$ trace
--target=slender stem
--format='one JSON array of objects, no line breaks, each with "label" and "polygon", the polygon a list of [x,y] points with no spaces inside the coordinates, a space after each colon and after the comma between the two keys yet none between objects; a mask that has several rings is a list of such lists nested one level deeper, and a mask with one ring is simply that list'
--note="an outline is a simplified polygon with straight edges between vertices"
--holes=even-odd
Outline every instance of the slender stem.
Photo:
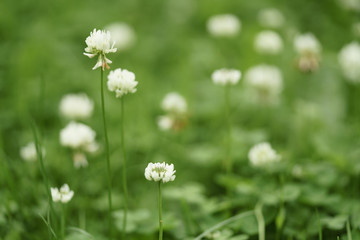
[{"label": "slender stem", "polygon": [[62,206],[61,222],[61,239],[64,240],[65,238],[65,223],[66,215],[65,204],[61,204]]},{"label": "slender stem", "polygon": [[162,211],[162,197],[161,190],[162,184],[161,186],[162,182],[160,180],[159,182],[159,193],[158,198],[159,206],[158,204],[159,212],[159,240],[163,240],[163,228]]},{"label": "slender stem", "polygon": [[231,173],[232,171],[231,151],[231,126],[230,107],[230,86],[225,86],[225,114],[227,131],[226,134],[226,151],[224,165],[225,165],[225,169],[227,173]]},{"label": "slender stem", "polygon": [[348,219],[346,224],[347,234],[347,238],[348,240],[352,240],[352,235],[350,225],[350,220]]},{"label": "slender stem", "polygon": [[125,239],[126,227],[127,221],[128,201],[127,179],[126,170],[127,166],[126,155],[125,147],[124,128],[124,97],[122,97],[121,102],[121,143],[123,155],[123,184],[124,204],[124,216],[123,225],[122,238],[123,240]]},{"label": "slender stem", "polygon": [[319,239],[320,240],[324,239],[322,237],[322,229],[319,215],[318,210],[316,207],[316,211],[318,226],[318,231],[319,237],[318,235]]},{"label": "slender stem", "polygon": [[262,212],[262,204],[260,203],[258,203],[255,208],[255,215],[257,219],[258,223],[259,240],[265,240],[265,223],[264,218]]},{"label": "slender stem", "polygon": [[109,235],[109,239],[111,240],[112,238],[113,233],[112,228],[112,207],[111,180],[111,172],[110,161],[109,144],[107,131],[107,127],[105,115],[105,103],[104,96],[103,71],[104,70],[100,69],[101,75],[101,95],[102,115],[104,128],[105,142],[106,153],[107,171],[108,191],[108,200],[109,210],[108,215]]}]

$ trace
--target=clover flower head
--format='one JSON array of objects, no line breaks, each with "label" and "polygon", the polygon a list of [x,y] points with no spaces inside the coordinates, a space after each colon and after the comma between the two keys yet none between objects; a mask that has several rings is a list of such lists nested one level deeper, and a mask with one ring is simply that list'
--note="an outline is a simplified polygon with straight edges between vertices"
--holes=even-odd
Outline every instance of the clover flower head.
[{"label": "clover flower head", "polygon": [[81,150],[88,151],[89,148],[94,144],[96,135],[95,131],[91,129],[91,128],[84,124],[75,122],[70,122],[65,128],[61,130],[60,135],[60,139],[61,145],[66,146],[64,147],[69,147],[75,150]]},{"label": "clover flower head", "polygon": [[348,44],[342,48],[338,56],[338,60],[343,73],[347,80],[354,83],[360,83],[360,44],[356,42],[351,42],[353,43]]},{"label": "clover flower head", "polygon": [[60,190],[57,188],[51,188],[51,190],[52,200],[55,202],[68,203],[72,198],[74,194],[74,192],[70,190],[68,184],[64,184],[60,189]]},{"label": "clover flower head", "polygon": [[[31,142],[21,148],[20,151],[20,156],[21,156],[23,160],[31,162],[36,161],[37,157],[37,153],[35,143],[33,142]],[[42,148],[42,155],[45,156],[46,152],[44,148]]]},{"label": "clover flower head", "polygon": [[65,117],[69,119],[85,119],[91,116],[92,112],[93,112],[94,104],[92,100],[84,93],[81,93],[77,94],[68,94],[64,96],[61,100],[59,108],[60,109],[60,113]]},{"label": "clover flower head", "polygon": [[321,50],[321,45],[320,43],[312,33],[305,33],[307,34],[298,35],[295,37],[294,42],[294,47],[297,52],[301,55],[312,54],[312,55],[316,55],[320,54]]},{"label": "clover flower head", "polygon": [[285,20],[284,16],[283,15],[278,9],[274,8],[266,8],[268,9],[263,9],[259,12],[258,16],[258,20],[261,26],[262,25],[264,27],[275,28],[279,28],[284,24]]},{"label": "clover flower head", "polygon": [[163,162],[164,163],[149,163],[145,170],[145,178],[150,181],[161,181],[164,183],[171,181],[175,181],[174,180],[176,176],[175,175],[174,165]]},{"label": "clover flower head", "polygon": [[239,19],[234,15],[230,14],[220,14],[222,15],[217,15],[213,16],[208,20],[207,24],[207,28],[210,34],[216,37],[232,37],[236,35],[241,29],[241,23]]},{"label": "clover flower head", "polygon": [[264,166],[271,163],[280,161],[282,159],[281,158],[271,146],[268,142],[264,142],[256,145],[251,148],[248,155],[250,162],[253,166]]},{"label": "clover flower head", "polygon": [[267,30],[259,33],[257,35],[255,39],[254,45],[257,52],[265,54],[274,55],[275,55],[281,52],[283,48],[283,42],[279,34],[273,31]]},{"label": "clover flower head", "polygon": [[263,65],[258,65],[249,69],[246,74],[245,77],[247,84],[254,88],[262,93],[268,93],[266,94],[276,95],[280,93],[282,91],[283,87],[283,81],[281,71],[276,67],[269,65],[261,64]]},{"label": "clover flower head", "polygon": [[172,129],[173,126],[175,121],[174,120],[172,117],[166,115],[158,117],[158,121],[157,121],[159,129],[163,131],[166,131]]},{"label": "clover flower head", "polygon": [[228,69],[222,68],[224,69],[220,69],[213,72],[212,77],[213,82],[217,85],[234,85],[239,81],[241,77],[241,73],[239,70],[233,69]]},{"label": "clover flower head", "polygon": [[106,57],[106,54],[116,52],[117,50],[118,49],[114,48],[115,42],[111,42],[111,35],[109,31],[99,30],[94,29],[86,39],[85,42],[88,45],[86,46],[84,55],[89,56],[87,57],[92,58],[98,55],[98,60],[96,64],[93,68],[93,70],[99,68],[100,66],[104,70],[105,66],[108,70],[109,68],[108,64],[112,63],[112,61]]},{"label": "clover flower head", "polygon": [[161,105],[164,111],[178,115],[179,115],[183,114],[187,112],[187,103],[184,97],[179,94],[175,92],[170,92],[172,93],[168,93],[164,98]]},{"label": "clover flower head", "polygon": [[115,41],[115,47],[116,47],[118,51],[124,50],[130,48],[133,44],[135,40],[135,33],[132,27],[125,23],[121,22],[117,22],[109,25],[104,28],[109,31],[111,34],[112,39]]},{"label": "clover flower head", "polygon": [[109,75],[108,76],[108,81],[107,83],[109,91],[114,92],[116,93],[116,97],[120,98],[121,97],[126,94],[130,93],[134,93],[137,91],[136,87],[138,83],[135,79],[135,75],[134,73],[127,70],[118,68],[113,71],[110,71]]}]

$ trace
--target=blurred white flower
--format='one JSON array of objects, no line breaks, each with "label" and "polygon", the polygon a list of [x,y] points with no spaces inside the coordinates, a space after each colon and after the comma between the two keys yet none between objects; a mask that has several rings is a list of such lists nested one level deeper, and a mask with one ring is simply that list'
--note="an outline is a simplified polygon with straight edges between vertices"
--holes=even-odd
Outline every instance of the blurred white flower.
[{"label": "blurred white flower", "polygon": [[263,103],[276,103],[281,92],[283,88],[283,80],[281,72],[278,68],[273,66],[267,65],[257,65],[257,66],[250,68],[247,72],[245,76],[246,83],[257,92],[258,100]]},{"label": "blurred white flower", "polygon": [[[20,151],[20,156],[21,156],[23,160],[31,162],[34,161],[36,161],[37,157],[37,153],[36,149],[35,144],[34,142],[31,142],[21,148]],[[44,157],[46,152],[45,150],[46,149],[42,148],[42,153]]]},{"label": "blurred white flower", "polygon": [[264,27],[275,28],[279,28],[284,25],[285,19],[283,15],[278,9],[274,8],[268,8],[260,11],[258,15],[258,20],[261,26],[262,25]]},{"label": "blurred white flower", "polygon": [[338,60],[341,68],[345,77],[351,82],[356,83],[360,83],[360,44],[356,42],[352,42],[342,48],[338,56]]},{"label": "blurred white flower", "polygon": [[184,114],[187,112],[187,104],[185,98],[179,94],[175,92],[170,92],[172,93],[168,93],[164,98],[161,105],[163,110],[168,112],[171,113],[179,115]]},{"label": "blurred white flower", "polygon": [[112,39],[115,41],[115,47],[116,47],[118,51],[124,50],[130,48],[133,44],[135,40],[135,33],[132,27],[125,23],[121,22],[116,22],[118,23],[113,23],[105,27],[105,29],[109,31],[111,34]]},{"label": "blurred white flower", "polygon": [[117,98],[121,97],[126,94],[130,93],[134,93],[137,91],[136,87],[138,83],[135,79],[135,74],[125,69],[123,69],[123,70],[119,68],[112,71],[111,70],[108,76],[108,83],[107,81],[108,89],[112,92],[116,91],[115,92]]},{"label": "blurred white flower", "polygon": [[213,16],[208,20],[207,24],[207,28],[210,34],[216,37],[230,37],[234,36],[240,32],[241,28],[241,23],[239,19],[234,15],[230,14],[224,14],[220,15],[217,15]]},{"label": "blurred white flower", "polygon": [[159,126],[160,130],[166,131],[172,129],[172,128],[174,124],[174,119],[171,117],[166,115],[164,116],[160,116],[158,119],[157,124],[158,122],[158,128]]},{"label": "blurred white flower", "polygon": [[174,180],[176,176],[175,175],[174,165],[163,162],[164,163],[149,163],[145,170],[145,178],[150,181],[161,181],[164,183],[171,181],[175,181]]},{"label": "blurred white flower", "polygon": [[69,202],[72,198],[74,194],[74,192],[70,190],[69,186],[66,184],[64,184],[60,189],[60,190],[57,188],[51,188],[52,201],[57,202],[65,203]]},{"label": "blurred white flower", "polygon": [[321,50],[321,45],[320,43],[313,34],[309,33],[305,33],[307,34],[298,35],[295,37],[294,42],[294,47],[297,52],[301,55],[304,54],[313,54],[317,55],[320,54]]},{"label": "blurred white flower", "polygon": [[68,94],[64,96],[61,100],[60,105],[60,113],[65,117],[71,119],[85,119],[91,116],[92,114],[94,105],[92,100],[84,93],[81,93],[77,94]]},{"label": "blurred white flower", "polygon": [[273,55],[280,53],[283,49],[283,43],[282,39],[279,34],[273,31],[268,30],[258,33],[255,39],[254,45],[257,52],[264,54],[268,54]]},{"label": "blurred white flower", "polygon": [[233,69],[228,69],[222,68],[224,69],[220,69],[213,72],[212,77],[213,82],[217,85],[234,85],[239,81],[241,77],[241,73],[239,70]]},{"label": "blurred white flower", "polygon": [[71,122],[65,127],[65,128],[61,130],[60,135],[60,141],[63,146],[73,148],[71,149],[78,150],[85,150],[85,151],[94,143],[96,134],[95,131],[86,125],[81,123]]},{"label": "blurred white flower", "polygon": [[251,148],[248,155],[250,162],[253,166],[261,166],[280,161],[282,159],[281,158],[271,146],[269,143],[265,142],[256,145]]},{"label": "blurred white flower", "polygon": [[108,64],[112,63],[112,61],[107,58],[105,54],[117,52],[116,51],[118,49],[114,48],[115,42],[111,43],[111,35],[109,31],[99,30],[94,29],[86,39],[85,42],[88,45],[86,46],[84,55],[89,56],[87,57],[92,58],[98,55],[98,60],[96,64],[93,68],[93,70],[101,66],[104,71],[105,66],[108,70],[109,68]]}]

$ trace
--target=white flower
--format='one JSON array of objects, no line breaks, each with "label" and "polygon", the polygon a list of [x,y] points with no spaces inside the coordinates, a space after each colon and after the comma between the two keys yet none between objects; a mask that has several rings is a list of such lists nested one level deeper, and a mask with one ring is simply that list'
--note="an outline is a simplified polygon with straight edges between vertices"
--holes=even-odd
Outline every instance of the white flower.
[{"label": "white flower", "polygon": [[208,30],[210,34],[216,37],[230,37],[234,36],[240,31],[241,27],[241,23],[239,19],[234,15],[230,14],[224,14],[220,15],[217,15],[213,16],[208,20],[207,25]]},{"label": "white flower", "polygon": [[[34,142],[31,142],[24,146],[20,149],[20,156],[24,159],[22,160],[33,162],[31,161],[35,161],[37,158],[37,153],[36,149],[35,144]],[[46,149],[42,148],[42,153],[44,157],[46,152],[45,150]]]},{"label": "white flower", "polygon": [[119,23],[113,23],[104,28],[109,31],[111,34],[112,39],[115,41],[115,46],[117,49],[119,51],[127,49],[134,43],[135,37],[135,33],[133,29],[128,24],[121,22],[117,22]]},{"label": "white flower", "polygon": [[174,119],[172,117],[168,116],[160,116],[158,119],[157,124],[158,122],[158,128],[159,126],[160,130],[166,131],[171,129],[173,127],[174,123]]},{"label": "white flower", "polygon": [[71,122],[65,127],[65,128],[61,130],[60,135],[60,141],[63,146],[73,148],[71,149],[78,150],[85,150],[85,151],[94,143],[96,134],[91,128],[86,125],[81,123]]},{"label": "white flower", "polygon": [[261,166],[266,165],[270,163],[277,162],[281,160],[281,158],[275,151],[268,142],[264,142],[256,145],[251,148],[248,155],[250,162],[253,166]]},{"label": "white flower", "polygon": [[51,188],[52,201],[57,202],[65,203],[69,202],[72,198],[74,194],[74,192],[70,190],[69,186],[66,184],[64,184],[60,189],[60,190],[57,188]]},{"label": "white flower", "polygon": [[93,105],[94,107],[93,101],[89,99],[87,95],[83,93],[78,93],[80,94],[68,94],[64,96],[61,100],[60,105],[60,111],[62,115],[70,119],[85,119],[91,116],[91,115],[93,111]]},{"label": "white flower", "polygon": [[356,42],[352,42],[342,48],[338,56],[338,60],[344,75],[348,80],[354,83],[360,83],[360,44]]},{"label": "white flower", "polygon": [[183,114],[187,112],[187,104],[185,98],[183,97],[179,94],[175,92],[170,92],[172,93],[168,93],[164,98],[161,105],[164,111],[168,111],[167,112],[179,115]]},{"label": "white flower", "polygon": [[320,54],[321,50],[321,46],[319,42],[314,35],[310,33],[305,33],[307,34],[298,35],[295,37],[294,42],[294,47],[297,52],[301,55],[308,54],[312,54],[316,55]]},{"label": "white flower", "polygon": [[283,42],[279,34],[273,31],[268,30],[258,33],[257,35],[254,43],[256,51],[260,53],[273,55],[277,54],[283,50]]},{"label": "white flower", "polygon": [[161,181],[164,183],[171,181],[175,181],[174,180],[176,176],[175,175],[174,165],[163,162],[164,163],[149,163],[145,170],[145,178],[150,181]]},{"label": "white flower", "polygon": [[123,69],[123,70],[119,68],[112,71],[111,70],[108,76],[108,80],[107,84],[109,90],[116,93],[116,97],[121,97],[126,94],[130,93],[134,93],[137,91],[136,87],[138,83],[135,79],[135,74],[125,69]]},{"label": "white flower", "polygon": [[239,81],[241,77],[241,73],[239,70],[231,69],[223,69],[225,68],[217,70],[214,73],[213,71],[212,78],[213,82],[217,85],[234,85]]},{"label": "white flower", "polygon": [[86,39],[85,42],[88,45],[86,46],[84,55],[89,56],[87,57],[92,58],[98,55],[98,60],[96,64],[93,68],[93,70],[101,66],[104,71],[105,66],[108,70],[109,68],[108,64],[112,63],[112,61],[107,58],[105,54],[117,52],[116,51],[118,49],[114,48],[115,42],[111,43],[111,35],[109,31],[99,30],[94,29]]},{"label": "white flower", "polygon": [[259,12],[258,19],[259,23],[264,27],[274,28],[278,28],[282,26],[283,25],[285,20],[283,15],[278,9],[272,8],[267,8],[269,9],[264,9]]}]

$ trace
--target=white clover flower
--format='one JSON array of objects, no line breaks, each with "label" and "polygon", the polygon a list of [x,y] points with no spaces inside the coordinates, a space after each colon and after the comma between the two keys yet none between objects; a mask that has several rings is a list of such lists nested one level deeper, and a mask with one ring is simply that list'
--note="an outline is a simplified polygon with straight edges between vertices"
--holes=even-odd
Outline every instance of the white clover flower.
[{"label": "white clover flower", "polygon": [[168,116],[160,116],[157,121],[159,129],[165,131],[172,129],[173,126],[175,121],[174,120],[172,117]]},{"label": "white clover flower", "polygon": [[279,53],[283,50],[283,43],[282,39],[279,34],[273,31],[268,30],[258,33],[255,39],[254,45],[257,52],[265,54],[275,55]]},{"label": "white clover flower", "polygon": [[259,12],[258,16],[258,20],[261,26],[262,25],[264,27],[275,28],[279,28],[284,25],[285,19],[283,15],[278,9],[274,8],[267,8],[269,9],[264,9]]},{"label": "white clover flower", "polygon": [[115,41],[115,46],[117,49],[119,51],[127,49],[131,47],[135,40],[135,33],[132,27],[131,28],[128,24],[121,22],[116,22],[118,23],[113,23],[105,27],[105,29],[109,31],[111,34],[112,39]]},{"label": "white clover flower", "polygon": [[93,144],[94,144],[96,133],[91,128],[86,125],[81,123],[71,122],[65,127],[65,128],[61,130],[60,135],[60,141],[63,146],[73,148],[71,149],[78,150],[85,150],[85,151]]},{"label": "white clover flower", "polygon": [[150,181],[161,181],[164,183],[171,181],[175,181],[174,180],[176,176],[175,175],[174,165],[163,162],[164,163],[149,163],[145,170],[145,178]]},{"label": "white clover flower", "polygon": [[185,114],[187,111],[187,103],[184,97],[179,94],[175,92],[170,92],[172,93],[168,93],[164,98],[161,105],[163,110],[167,112],[179,115]]},{"label": "white clover flower", "polygon": [[[36,161],[37,157],[37,153],[35,143],[33,142],[31,142],[24,146],[20,149],[20,156],[21,156],[23,160],[31,162]],[[44,148],[42,148],[42,155],[45,156],[46,152]]]},{"label": "white clover flower", "polygon": [[94,105],[93,101],[85,94],[84,93],[81,93],[77,94],[68,94],[64,96],[61,100],[59,108],[60,109],[60,113],[65,117],[69,119],[85,119],[91,116],[93,111]]},{"label": "white clover flower", "polygon": [[220,69],[213,72],[212,77],[213,82],[217,85],[234,85],[239,81],[241,77],[241,73],[239,70],[233,69],[228,69],[222,68],[224,69]]},{"label": "white clover flower", "polygon": [[248,155],[250,162],[253,166],[263,166],[271,163],[280,161],[282,159],[281,158],[271,146],[269,143],[265,142],[256,145],[251,148]]},{"label": "white clover flower", "polygon": [[241,29],[241,23],[239,19],[234,15],[230,14],[223,14],[221,15],[217,15],[213,16],[208,20],[207,24],[207,28],[210,34],[216,37],[232,37],[239,33]]},{"label": "white clover flower", "polygon": [[316,55],[320,54],[321,50],[321,45],[320,43],[313,34],[309,33],[305,33],[307,34],[298,35],[295,37],[294,42],[294,47],[297,52],[301,55],[311,54]]},{"label": "white clover flower", "polygon": [[342,48],[338,56],[338,60],[344,75],[350,82],[356,83],[360,83],[360,44],[356,42],[352,42]]},{"label": "white clover flower", "polygon": [[96,64],[93,68],[93,70],[100,67],[104,70],[105,66],[108,70],[109,68],[108,64],[112,63],[112,61],[106,57],[106,54],[116,52],[117,50],[118,49],[114,48],[115,43],[114,41],[111,45],[111,35],[109,31],[99,30],[94,29],[86,39],[85,42],[88,45],[86,46],[84,55],[89,56],[87,57],[92,58],[98,55],[98,60]]},{"label": "white clover flower", "polygon": [[52,201],[57,202],[65,203],[69,202],[72,198],[74,194],[74,192],[70,190],[69,186],[66,184],[64,184],[60,189],[60,190],[57,188],[51,188]]},{"label": "white clover flower", "polygon": [[117,97],[119,98],[126,94],[130,93],[134,93],[137,91],[136,87],[138,83],[135,79],[135,74],[125,69],[123,69],[123,70],[119,68],[112,71],[111,70],[108,76],[108,83],[107,81],[108,89],[112,92],[116,91],[115,92]]}]

